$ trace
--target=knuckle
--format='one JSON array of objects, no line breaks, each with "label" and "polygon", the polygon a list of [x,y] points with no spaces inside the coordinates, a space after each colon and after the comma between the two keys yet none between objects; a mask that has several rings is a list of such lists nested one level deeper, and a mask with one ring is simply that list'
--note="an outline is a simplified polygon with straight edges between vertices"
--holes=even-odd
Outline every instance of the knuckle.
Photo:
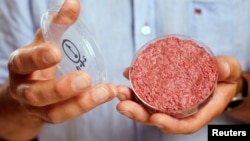
[{"label": "knuckle", "polygon": [[62,92],[62,89],[65,89],[60,86],[62,85],[56,84],[53,89],[55,95],[53,95],[57,98],[55,99],[65,99],[67,96],[66,92]]},{"label": "knuckle", "polygon": [[17,50],[13,52],[10,56],[8,62],[8,68],[11,70],[21,70],[22,68],[22,63],[20,62],[22,62],[20,58],[19,56],[18,58],[19,50]]},{"label": "knuckle", "polygon": [[116,87],[117,86],[115,86],[111,84],[99,84],[95,87],[98,88],[102,88],[109,98],[113,98],[114,97],[117,95],[118,91]]},{"label": "knuckle", "polygon": [[31,51],[30,60],[29,64],[30,63],[33,67],[40,69],[40,66],[39,68],[41,61],[37,61],[40,60],[37,58],[41,58],[40,54],[38,54],[35,50]]},{"label": "knuckle", "polygon": [[62,118],[61,120],[60,115],[58,115],[56,111],[52,109],[51,109],[47,111],[47,117],[46,117],[48,122],[53,123],[58,123],[62,122]]},{"label": "knuckle", "polygon": [[23,97],[26,102],[33,106],[40,106],[40,105],[38,100],[33,93],[32,88],[28,87],[30,88],[25,88],[27,89],[23,90]]},{"label": "knuckle", "polygon": [[108,84],[108,88],[109,92],[113,95],[111,96],[113,97],[117,96],[118,92],[117,87],[111,84]]},{"label": "knuckle", "polygon": [[36,66],[36,62],[35,64],[37,58],[37,54],[33,51],[33,53],[31,53],[30,59],[30,63],[31,63],[35,66]]},{"label": "knuckle", "polygon": [[88,103],[84,101],[83,102],[80,98],[76,98],[76,109],[78,113],[84,113],[88,111],[89,108],[90,110],[92,106],[89,106],[93,104],[90,104],[88,101]]},{"label": "knuckle", "polygon": [[36,108],[34,106],[28,105],[24,105],[25,108],[28,113],[32,115],[36,115]]}]

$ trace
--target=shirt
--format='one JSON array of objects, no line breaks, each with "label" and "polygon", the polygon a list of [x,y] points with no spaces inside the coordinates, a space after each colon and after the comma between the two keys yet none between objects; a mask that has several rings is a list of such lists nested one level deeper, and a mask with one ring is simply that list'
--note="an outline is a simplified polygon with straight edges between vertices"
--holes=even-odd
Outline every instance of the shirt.
[{"label": "shirt", "polygon": [[[250,7],[250,1],[244,0],[159,0],[107,0],[103,1],[93,0],[81,0],[81,13],[79,19],[81,19],[95,38],[103,55],[107,71],[107,82],[118,84],[125,84],[130,86],[129,81],[122,76],[123,70],[130,65],[133,58],[137,51],[147,42],[157,37],[169,34],[182,34],[192,36],[203,42],[212,50],[215,55],[230,55],[236,57],[240,61],[243,70],[250,70],[248,50],[250,46],[249,33],[250,14],[248,11]],[[123,116],[116,111],[116,106],[118,100],[114,99],[75,119],[59,124],[46,124],[44,129],[39,136],[39,141],[53,141],[57,140],[64,141],[160,141],[207,141],[207,126],[205,126],[195,133],[188,135],[170,135],[161,132],[158,128],[137,123]],[[52,1],[48,0],[39,1],[31,0],[7,0],[1,2],[0,9],[0,81],[4,82],[8,75],[6,66],[8,58],[11,52],[18,48],[26,45],[31,42],[37,29],[40,27],[40,22],[42,15],[50,6],[62,3],[62,0],[56,0]],[[236,124],[240,122],[223,114],[208,124]]]}]

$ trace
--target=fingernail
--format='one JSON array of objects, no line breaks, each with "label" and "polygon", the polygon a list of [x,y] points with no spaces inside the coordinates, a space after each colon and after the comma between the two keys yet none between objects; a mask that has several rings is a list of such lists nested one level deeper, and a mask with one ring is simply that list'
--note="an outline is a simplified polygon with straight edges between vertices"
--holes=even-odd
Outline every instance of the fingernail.
[{"label": "fingernail", "polygon": [[118,94],[117,96],[120,101],[122,101],[126,100],[126,96],[122,94]]},{"label": "fingernail", "polygon": [[108,99],[108,94],[106,89],[102,87],[98,87],[100,88],[95,89],[93,93],[93,97],[94,101],[99,102],[101,102],[107,99]]},{"label": "fingernail", "polygon": [[120,113],[130,118],[133,118],[133,115],[128,111],[120,111]]},{"label": "fingernail", "polygon": [[72,84],[70,85],[72,85],[72,89],[76,91],[80,91],[84,89],[89,86],[89,85],[88,81],[89,82],[83,75],[79,75],[77,76],[72,80]]},{"label": "fingernail", "polygon": [[43,61],[48,64],[52,64],[56,61],[56,57],[52,52],[48,51],[46,51],[43,55]]}]

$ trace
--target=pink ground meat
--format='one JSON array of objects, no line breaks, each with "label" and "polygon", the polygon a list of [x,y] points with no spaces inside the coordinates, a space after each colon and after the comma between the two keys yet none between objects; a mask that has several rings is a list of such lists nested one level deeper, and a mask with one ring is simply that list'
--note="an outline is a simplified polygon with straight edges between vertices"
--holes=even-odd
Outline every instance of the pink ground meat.
[{"label": "pink ground meat", "polygon": [[137,56],[131,68],[130,74],[130,78],[132,86],[135,92],[140,99],[149,105],[156,108],[161,111],[169,111],[169,113],[173,113],[179,110],[187,109],[201,103],[207,99],[211,93],[217,80],[217,65],[215,60],[212,55],[207,52],[204,48],[199,46],[191,40],[184,40],[173,36],[167,38],[161,39],[153,43],[147,45]]}]

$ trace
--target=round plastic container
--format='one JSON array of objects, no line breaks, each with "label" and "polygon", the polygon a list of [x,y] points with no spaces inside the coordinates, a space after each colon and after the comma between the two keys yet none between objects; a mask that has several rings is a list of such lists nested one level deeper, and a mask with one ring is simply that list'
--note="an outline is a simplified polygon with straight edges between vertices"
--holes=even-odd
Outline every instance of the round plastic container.
[{"label": "round plastic container", "polygon": [[[62,53],[62,59],[58,66],[58,76],[60,76],[73,71],[80,70],[85,71],[91,75],[94,84],[100,83],[106,81],[106,70],[103,57],[99,49],[97,44],[87,28],[84,24],[80,19],[71,24],[64,24],[63,21],[54,22],[55,16],[59,19],[64,20],[62,19],[66,18],[65,15],[60,14],[59,10],[63,8],[59,6],[54,6],[47,11],[41,18],[41,27],[44,38],[46,42],[51,42],[56,44],[61,49]],[[74,13],[72,11],[71,16]]]},{"label": "round plastic container", "polygon": [[186,117],[195,113],[207,103],[213,94],[218,78],[217,63],[213,54],[207,46],[201,42],[190,37],[182,35],[167,35],[153,40],[144,45],[136,54],[132,61],[129,76],[131,84],[136,96],[137,101],[144,106],[145,106],[149,113],[153,113],[158,112],[167,114],[177,118],[181,118]]}]

